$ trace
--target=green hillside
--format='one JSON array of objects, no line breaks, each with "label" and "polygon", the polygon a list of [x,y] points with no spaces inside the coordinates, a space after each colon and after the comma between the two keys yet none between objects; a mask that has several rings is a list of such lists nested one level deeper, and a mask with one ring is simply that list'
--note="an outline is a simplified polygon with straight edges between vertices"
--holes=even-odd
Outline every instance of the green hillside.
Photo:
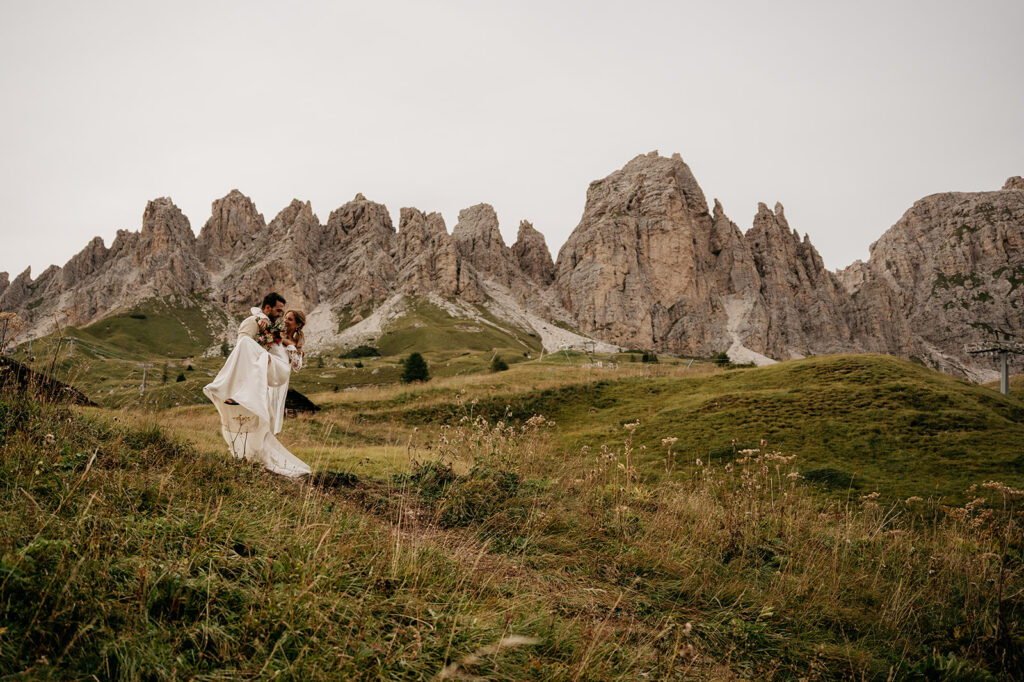
[{"label": "green hillside", "polygon": [[771,449],[800,454],[802,470],[828,488],[868,491],[876,490],[892,495],[960,495],[969,484],[992,478],[1024,484],[1024,403],[1018,397],[1005,397],[990,389],[964,382],[908,361],[877,355],[817,357],[759,368],[738,369],[697,376],[647,375],[606,378],[536,389],[524,384],[515,388],[492,385],[459,398],[408,393],[375,402],[344,402],[333,408],[340,412],[355,411],[361,419],[416,424],[449,422],[465,412],[467,400],[476,399],[475,414],[497,419],[506,413],[519,420],[540,413],[559,422],[559,441],[566,451],[597,444],[622,442],[621,424],[638,420],[637,444],[647,447],[641,458],[655,475],[664,457],[663,438],[676,437],[675,452],[686,462],[716,463],[734,457],[734,450],[758,446],[763,438]]},{"label": "green hillside", "polygon": [[388,324],[379,339],[375,342],[383,355],[401,355],[416,351],[421,353],[430,352],[475,351],[492,352],[496,351],[511,356],[522,357],[528,354],[539,354],[541,347],[540,340],[535,332],[520,329],[508,322],[497,318],[482,306],[475,306],[477,313],[481,319],[477,320],[455,317],[426,299],[410,298],[407,302],[404,315]]},{"label": "green hillside", "polygon": [[70,328],[65,332],[65,336],[73,336],[100,349],[108,349],[118,354],[139,358],[159,357],[184,358],[199,354],[214,344],[220,332],[230,321],[226,315],[215,307],[193,299],[187,307],[164,300],[153,299],[128,309],[116,312],[91,325],[81,329]]},{"label": "green hillside", "polygon": [[[804,475],[836,493],[878,491],[890,496],[960,496],[969,484],[991,478],[1024,485],[1024,413],[1020,377],[1014,377],[1011,397],[889,356],[823,356],[765,367],[722,370],[707,363],[664,358],[657,366],[634,362],[635,354],[595,355],[564,351],[541,359],[538,339],[499,320],[473,321],[454,317],[425,299],[410,299],[405,315],[391,322],[375,343],[382,357],[344,358],[343,349],[317,349],[319,356],[309,355],[306,369],[293,375],[292,386],[329,408],[322,418],[345,428],[351,443],[380,444],[379,424],[397,434],[419,429],[434,430],[469,413],[495,419],[508,415],[521,420],[540,413],[560,424],[556,440],[563,453],[622,441],[621,424],[641,420],[636,442],[645,448],[638,458],[654,477],[665,462],[662,439],[675,437],[674,455],[680,466],[719,462],[766,439],[769,449],[800,454]],[[64,331],[77,339],[73,358],[65,345],[56,353],[53,338],[35,341],[33,366],[76,385],[99,404],[109,408],[142,408],[149,411],[207,405],[200,389],[218,372],[224,357],[196,355],[212,345],[212,312],[201,306],[177,309],[165,302],[153,301],[83,329]],[[402,358],[414,349],[425,355],[434,381],[424,387],[398,385]],[[496,354],[512,366],[509,371],[491,375],[489,365]],[[607,365],[602,369],[586,369],[594,360]],[[145,394],[141,391],[144,365],[147,377]]]},{"label": "green hillside", "polygon": [[[756,408],[791,420],[842,388],[844,403],[867,385],[903,383],[918,391],[920,409],[937,403],[970,414],[990,403],[984,389],[909,370],[904,363],[874,357],[838,357],[761,370],[673,378],[664,366],[610,381],[584,368],[575,387],[557,385],[550,366],[519,365],[499,375],[457,376],[413,389],[366,389],[360,417],[355,402],[335,402],[330,413],[290,422],[282,438],[322,473],[306,481],[285,480],[226,457],[208,407],[183,407],[155,413],[70,409],[0,389],[0,671],[16,679],[502,679],[1013,680],[1024,674],[1024,517],[1017,502],[1024,494],[1000,484],[977,488],[978,499],[959,506],[857,494],[837,500],[806,479],[803,451],[790,461],[765,450],[698,468],[680,461],[670,475],[655,475],[654,454],[639,449],[683,422],[680,391],[731,395],[760,395]],[[541,405],[549,413],[588,415],[584,424],[482,420],[494,407],[484,397],[498,392],[513,411]],[[328,473],[336,456],[375,433],[383,448],[376,474]],[[409,417],[428,406],[436,417],[457,391],[463,416],[434,428],[367,421],[373,414]],[[798,379],[817,399],[781,409],[772,395]],[[990,422],[1010,421],[1020,403],[994,400]],[[633,440],[616,421],[640,416]],[[867,422],[853,405],[844,415],[863,429]],[[564,446],[594,436],[587,453]],[[392,475],[380,469],[391,461],[405,463]],[[700,409],[689,409],[688,417],[710,424]],[[500,385],[516,388],[520,398],[500,394]]]}]

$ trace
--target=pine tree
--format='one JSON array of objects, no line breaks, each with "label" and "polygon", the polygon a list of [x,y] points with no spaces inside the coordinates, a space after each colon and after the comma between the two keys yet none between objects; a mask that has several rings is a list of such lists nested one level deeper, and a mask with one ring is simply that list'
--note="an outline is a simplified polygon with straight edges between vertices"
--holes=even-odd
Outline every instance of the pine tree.
[{"label": "pine tree", "polygon": [[429,381],[430,377],[427,364],[421,354],[417,352],[412,352],[403,362],[404,368],[401,377],[402,383],[410,383],[416,381]]}]

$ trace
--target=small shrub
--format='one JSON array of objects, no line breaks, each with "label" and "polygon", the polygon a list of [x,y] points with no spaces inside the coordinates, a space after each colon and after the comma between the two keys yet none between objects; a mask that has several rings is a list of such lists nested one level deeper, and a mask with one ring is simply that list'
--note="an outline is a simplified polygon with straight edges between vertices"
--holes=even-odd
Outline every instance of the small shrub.
[{"label": "small shrub", "polygon": [[495,373],[508,370],[509,368],[508,364],[499,356],[496,355],[492,360],[490,367],[490,371]]},{"label": "small shrub", "polygon": [[186,381],[186,377],[184,373],[182,372],[181,374],[180,372],[176,379],[176,382],[182,382]]}]

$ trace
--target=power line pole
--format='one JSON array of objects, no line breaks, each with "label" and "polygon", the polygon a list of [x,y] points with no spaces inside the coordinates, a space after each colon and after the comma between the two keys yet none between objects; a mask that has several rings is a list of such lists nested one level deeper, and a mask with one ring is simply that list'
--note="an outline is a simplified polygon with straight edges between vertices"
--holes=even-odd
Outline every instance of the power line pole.
[{"label": "power line pole", "polygon": [[142,363],[143,374],[140,392],[144,396],[146,389],[147,369],[147,365],[144,363]]},{"label": "power line pole", "polygon": [[975,356],[999,358],[1000,364],[1000,392],[1004,395],[1009,395],[1009,359],[1011,354],[1024,355],[1024,343],[1008,341],[995,341],[984,343],[969,344],[965,346],[966,352]]}]

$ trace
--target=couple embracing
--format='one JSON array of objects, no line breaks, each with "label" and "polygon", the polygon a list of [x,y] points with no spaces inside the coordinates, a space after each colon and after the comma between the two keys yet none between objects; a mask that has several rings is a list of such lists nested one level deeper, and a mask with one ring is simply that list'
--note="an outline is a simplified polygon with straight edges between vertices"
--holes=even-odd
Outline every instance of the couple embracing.
[{"label": "couple embracing", "polygon": [[305,316],[300,310],[285,311],[286,300],[275,291],[265,296],[260,307],[251,309],[251,315],[240,324],[236,344],[216,378],[202,390],[219,411],[222,434],[233,457],[261,463],[270,471],[290,477],[297,477],[310,473],[310,467],[286,449],[275,437],[282,429],[290,373],[302,368]]}]

